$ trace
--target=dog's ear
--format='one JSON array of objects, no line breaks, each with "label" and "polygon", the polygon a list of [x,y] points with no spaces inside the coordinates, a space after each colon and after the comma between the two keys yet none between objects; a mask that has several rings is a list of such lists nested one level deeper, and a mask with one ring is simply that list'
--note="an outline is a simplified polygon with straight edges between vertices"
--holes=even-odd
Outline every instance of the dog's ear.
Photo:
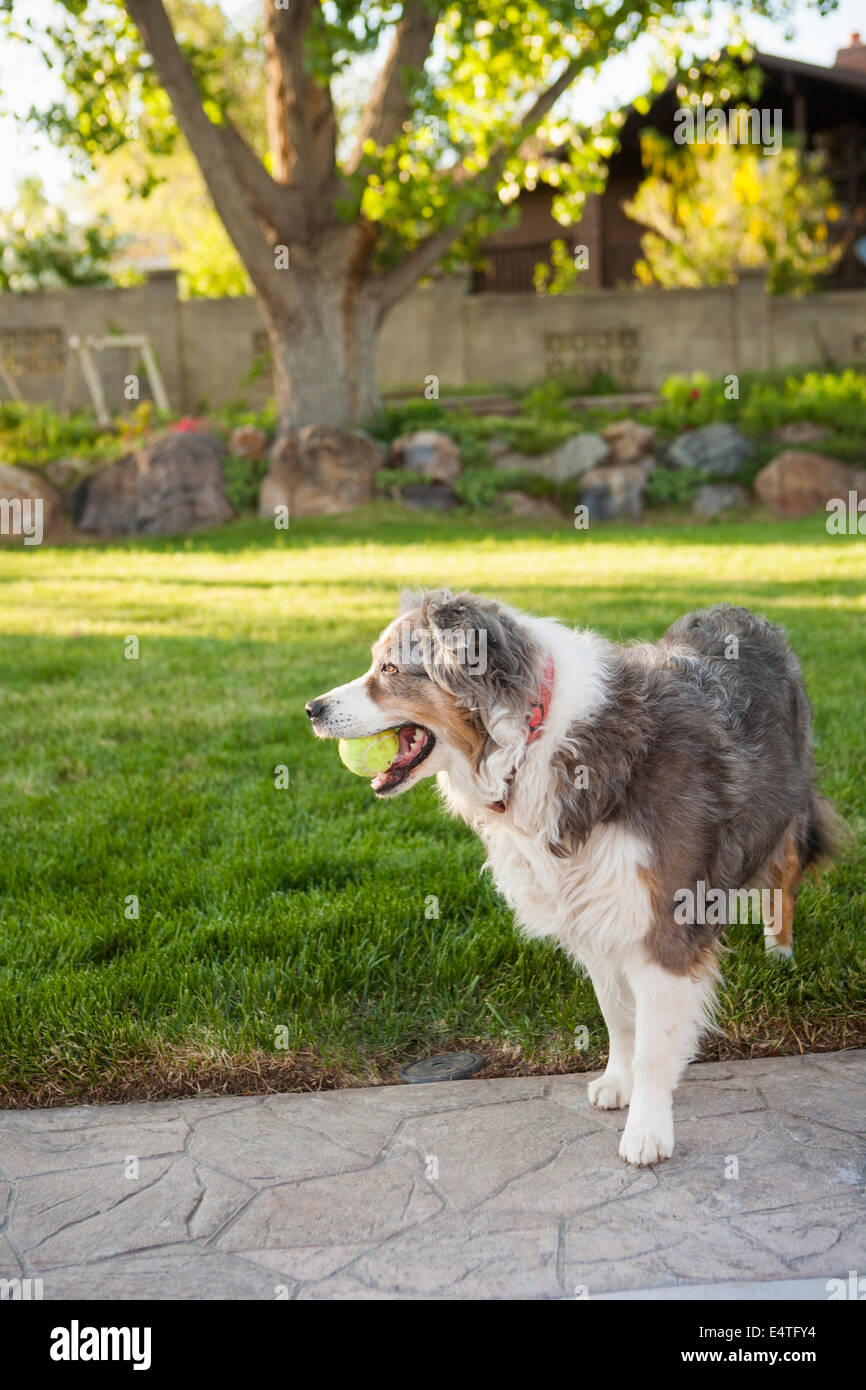
[{"label": "dog's ear", "polygon": [[425,595],[422,606],[423,627],[431,635],[424,659],[428,675],[456,698],[463,707],[475,711],[494,741],[502,746],[511,744],[532,700],[536,697],[539,650],[525,629],[506,607],[466,592],[435,591]]},{"label": "dog's ear", "polygon": [[[415,590],[407,588],[400,589],[398,605],[398,617],[415,610],[422,606],[425,596],[425,591],[420,589]],[[443,590],[442,593],[448,593]]]}]

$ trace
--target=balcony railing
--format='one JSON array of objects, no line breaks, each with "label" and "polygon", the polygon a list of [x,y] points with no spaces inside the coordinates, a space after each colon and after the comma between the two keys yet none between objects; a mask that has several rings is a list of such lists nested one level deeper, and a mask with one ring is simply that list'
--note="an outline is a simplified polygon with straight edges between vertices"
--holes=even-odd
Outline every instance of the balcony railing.
[{"label": "balcony railing", "polygon": [[549,263],[551,251],[549,242],[542,241],[520,245],[508,245],[490,248],[485,251],[485,268],[473,271],[471,293],[534,293],[534,277],[535,266],[542,262]]}]

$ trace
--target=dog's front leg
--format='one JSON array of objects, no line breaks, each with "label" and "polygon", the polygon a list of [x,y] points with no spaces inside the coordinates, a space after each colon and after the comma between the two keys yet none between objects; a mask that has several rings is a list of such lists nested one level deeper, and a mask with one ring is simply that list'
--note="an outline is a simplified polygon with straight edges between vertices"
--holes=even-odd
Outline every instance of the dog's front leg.
[{"label": "dog's front leg", "polygon": [[654,964],[645,963],[628,970],[627,977],[635,998],[635,1024],[634,1081],[630,1109],[619,1151],[623,1159],[638,1166],[652,1164],[670,1156],[674,1150],[673,1093],[684,1067],[696,1052],[712,990],[712,979],[674,974]]},{"label": "dog's front leg", "polygon": [[606,1069],[602,1076],[589,1083],[587,1090],[590,1103],[602,1109],[614,1109],[628,1106],[631,1097],[633,1080],[632,1067],[635,1042],[635,1021],[634,1000],[629,986],[623,976],[614,971],[595,968],[589,972],[609,1035],[609,1053]]}]

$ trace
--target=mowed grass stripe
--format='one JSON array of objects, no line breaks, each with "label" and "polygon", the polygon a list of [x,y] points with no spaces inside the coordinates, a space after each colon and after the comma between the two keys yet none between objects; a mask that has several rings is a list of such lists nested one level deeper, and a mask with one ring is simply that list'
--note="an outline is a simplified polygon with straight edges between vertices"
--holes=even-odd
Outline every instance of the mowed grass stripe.
[{"label": "mowed grass stripe", "polygon": [[[307,730],[303,701],[364,669],[370,641],[394,613],[398,588],[443,583],[471,587],[625,640],[658,637],[680,612],[717,601],[744,602],[786,626],[801,660],[813,703],[822,783],[852,825],[852,844],[838,866],[802,892],[793,969],[766,962],[758,926],[731,930],[718,1025],[705,1054],[724,1056],[866,1042],[866,896],[862,873],[866,835],[866,553],[862,539],[828,537],[820,517],[800,522],[598,529],[590,535],[486,518],[408,518],[381,506],[356,516],[299,523],[286,535],[249,522],[194,539],[0,553],[0,825],[0,1100],[12,1105],[391,1080],[406,1057],[471,1042],[491,1056],[491,1073],[598,1066],[607,1041],[591,988],[550,944],[522,941],[481,869],[484,851],[469,831],[446,818],[429,785],[383,805]],[[140,660],[124,661],[124,637],[139,638]],[[290,770],[286,791],[273,785],[278,764]],[[584,1026],[590,1045],[576,1053],[574,1032]],[[140,916],[124,916],[134,894]]]}]

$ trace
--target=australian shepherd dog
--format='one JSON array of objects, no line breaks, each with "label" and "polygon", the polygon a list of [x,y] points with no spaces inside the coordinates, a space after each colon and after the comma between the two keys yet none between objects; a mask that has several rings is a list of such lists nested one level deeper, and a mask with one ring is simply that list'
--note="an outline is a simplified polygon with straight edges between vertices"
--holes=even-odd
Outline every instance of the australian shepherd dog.
[{"label": "australian shepherd dog", "polygon": [[589,1101],[602,1109],[629,1107],[619,1152],[631,1164],[648,1165],[671,1156],[674,1146],[672,1094],[710,1019],[727,904],[752,894],[773,900],[774,910],[763,914],[767,949],[790,957],[796,892],[805,870],[833,852],[837,822],[831,806],[816,792],[809,707],[799,666],[783,630],[741,607],[720,606],[681,617],[656,644],[617,645],[590,631],[574,630],[466,592],[433,591],[404,597],[400,616],[378,637],[367,673],[310,701],[306,709],[316,736],[354,739],[396,728],[400,751],[370,785],[379,798],[393,797],[435,774],[445,805],[482,837],[493,878],[527,936],[554,938],[591,977],[610,1035],[605,1074],[589,1084]]}]

